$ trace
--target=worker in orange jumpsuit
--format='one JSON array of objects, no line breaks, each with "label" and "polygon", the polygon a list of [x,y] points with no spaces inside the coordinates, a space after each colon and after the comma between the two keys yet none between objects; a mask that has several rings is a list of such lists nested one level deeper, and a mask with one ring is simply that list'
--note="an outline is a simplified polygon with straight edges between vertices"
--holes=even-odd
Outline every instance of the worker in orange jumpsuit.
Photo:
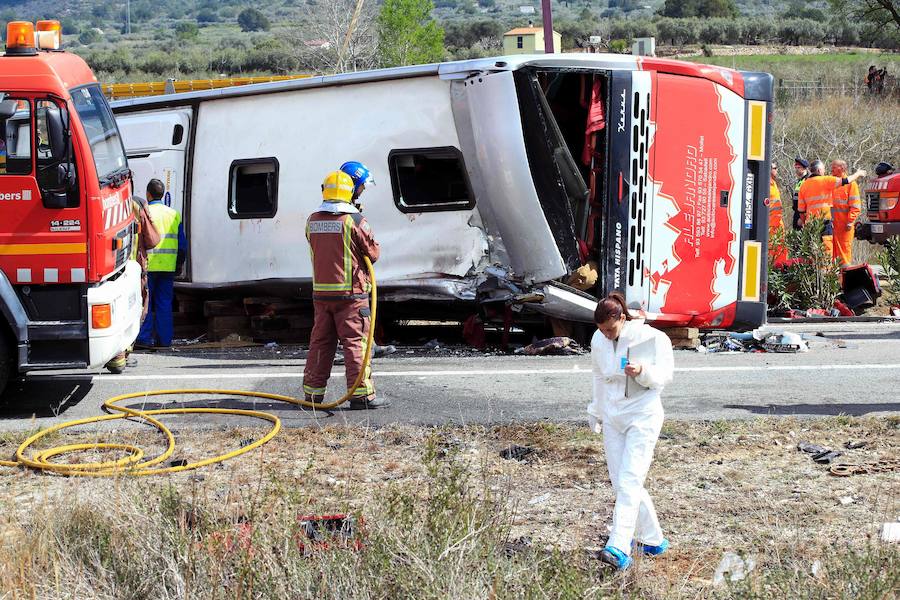
[{"label": "worker in orange jumpsuit", "polygon": [[781,196],[777,181],[778,172],[777,165],[773,163],[771,169],[770,177],[769,210],[769,258],[775,264],[787,260],[788,254],[784,237],[786,233],[783,220],[783,209]]},{"label": "worker in orange jumpsuit", "polygon": [[798,196],[798,208],[801,224],[805,226],[809,219],[815,217],[823,218],[825,226],[822,235],[822,242],[829,256],[833,256],[833,225],[832,216],[833,196],[836,189],[842,186],[847,185],[866,175],[865,170],[858,170],[852,175],[848,177],[837,177],[824,175],[825,164],[820,160],[816,160],[810,166],[811,176],[802,183]]},{"label": "worker in orange jumpsuit", "polygon": [[354,203],[365,186],[365,180],[355,183],[353,177],[342,171],[334,171],[327,176],[322,186],[323,204],[307,219],[306,234],[310,246],[313,268],[313,290],[314,322],[304,374],[303,387],[306,401],[323,404],[338,342],[343,345],[347,386],[351,394],[350,409],[369,409],[389,406],[387,401],[376,396],[368,366],[359,387],[351,389],[363,366],[366,339],[370,321],[369,292],[371,288],[363,258],[368,257],[373,264],[379,258],[380,250],[370,226]]},{"label": "worker in orange jumpsuit", "polygon": [[[846,268],[852,264],[852,245],[855,233],[855,223],[861,212],[861,199],[858,184],[854,181],[848,185],[839,187],[834,191],[832,212],[834,233],[834,258],[838,259],[842,268]],[[844,178],[847,174],[847,163],[842,160],[833,160],[831,164],[831,172],[833,176]]]}]

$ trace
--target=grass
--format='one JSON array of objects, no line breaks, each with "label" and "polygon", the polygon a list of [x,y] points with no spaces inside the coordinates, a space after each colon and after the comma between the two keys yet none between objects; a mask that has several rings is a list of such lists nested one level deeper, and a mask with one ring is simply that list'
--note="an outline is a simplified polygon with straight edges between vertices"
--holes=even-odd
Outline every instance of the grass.
[{"label": "grass", "polygon": [[[896,473],[843,479],[830,476],[793,447],[801,439],[837,447],[849,438],[869,440],[867,449],[847,452],[851,461],[898,454],[900,419],[847,417],[812,421],[761,419],[730,424],[667,422],[648,484],[673,547],[668,556],[640,561],[624,576],[605,569],[595,558],[613,504],[599,437],[585,437],[583,427],[538,424],[521,426],[422,429],[396,426],[380,430],[347,427],[287,431],[251,457],[201,471],[156,479],[85,480],[7,471],[0,473],[0,598],[620,598],[886,598],[900,583],[900,550],[877,542],[878,527],[898,514]],[[298,515],[350,513],[363,522],[361,550],[334,538],[329,548],[310,548],[298,522]],[[755,559],[758,565],[747,580],[712,586],[713,572],[726,549]],[[235,441],[233,430],[192,434],[189,445],[198,453],[216,450]],[[539,452],[531,462],[503,461],[496,451],[512,443],[533,445]],[[850,494],[854,501],[844,507],[835,498]]]}]

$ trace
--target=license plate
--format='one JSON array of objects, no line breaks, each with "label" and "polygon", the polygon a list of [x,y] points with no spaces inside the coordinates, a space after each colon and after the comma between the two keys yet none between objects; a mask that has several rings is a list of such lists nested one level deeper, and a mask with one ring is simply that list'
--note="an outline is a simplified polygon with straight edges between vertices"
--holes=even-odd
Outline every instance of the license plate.
[{"label": "license plate", "polygon": [[884,225],[882,224],[873,224],[875,223],[871,224],[871,229],[872,233],[876,233],[880,234],[884,232]]}]

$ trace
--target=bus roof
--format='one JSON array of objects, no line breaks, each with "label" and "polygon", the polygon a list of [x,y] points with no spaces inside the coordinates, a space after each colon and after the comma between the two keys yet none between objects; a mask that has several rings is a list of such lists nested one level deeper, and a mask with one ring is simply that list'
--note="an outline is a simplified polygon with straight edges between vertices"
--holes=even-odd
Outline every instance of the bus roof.
[{"label": "bus roof", "polygon": [[655,70],[705,78],[725,86],[742,95],[743,89],[740,72],[715,66],[674,60],[616,54],[588,53],[516,55],[364,71],[215,89],[119,100],[110,103],[115,109],[127,111],[188,104],[199,101],[233,97],[237,97],[323,87],[436,75],[446,79],[464,78],[474,72],[491,71],[513,71],[528,67],[622,70]]}]

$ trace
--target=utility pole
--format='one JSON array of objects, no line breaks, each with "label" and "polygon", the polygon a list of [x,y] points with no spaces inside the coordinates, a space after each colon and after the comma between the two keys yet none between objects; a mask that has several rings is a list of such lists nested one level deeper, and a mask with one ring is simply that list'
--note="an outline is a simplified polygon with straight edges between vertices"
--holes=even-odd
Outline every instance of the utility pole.
[{"label": "utility pole", "polygon": [[130,0],[126,0],[126,34],[130,34],[131,32],[130,19]]},{"label": "utility pole", "polygon": [[553,24],[551,8],[551,0],[542,0],[542,11],[544,40],[544,50],[546,54],[552,54],[554,50]]}]

